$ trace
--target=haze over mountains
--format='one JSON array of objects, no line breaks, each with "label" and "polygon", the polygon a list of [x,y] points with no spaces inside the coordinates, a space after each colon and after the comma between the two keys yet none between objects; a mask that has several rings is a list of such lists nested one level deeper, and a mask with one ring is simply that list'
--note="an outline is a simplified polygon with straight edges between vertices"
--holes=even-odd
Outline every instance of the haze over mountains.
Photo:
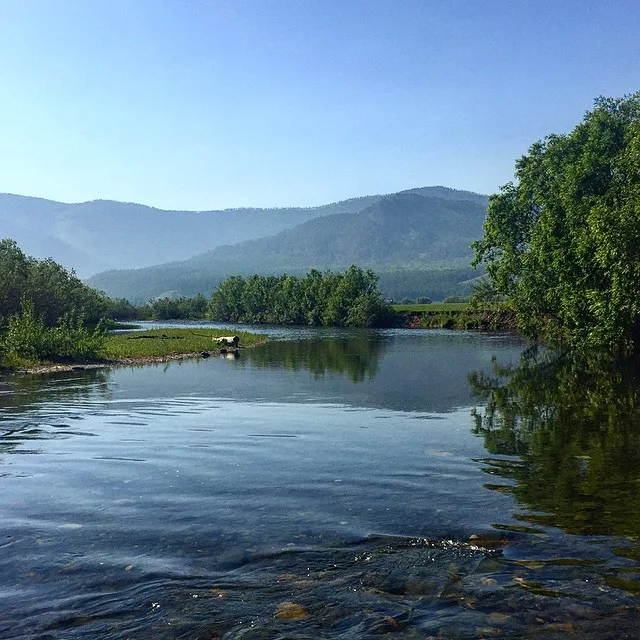
[{"label": "haze over mountains", "polygon": [[427,281],[438,281],[450,293],[459,281],[475,275],[467,266],[471,257],[470,242],[481,236],[487,201],[487,196],[440,187],[423,187],[389,195],[366,196],[318,207],[270,209],[241,209],[202,212],[166,211],[135,204],[105,201],[70,204],[0,193],[0,237],[13,237],[26,253],[39,257],[51,257],[84,277],[94,274],[88,282],[113,297],[125,297],[138,302],[165,295],[209,294],[221,279],[235,274],[304,273],[310,268],[341,269],[353,263],[376,270],[381,276],[381,288],[390,296],[435,293]]},{"label": "haze over mountains", "polygon": [[51,257],[68,268],[73,268],[83,278],[108,269],[138,268],[187,258],[221,245],[269,235],[321,215],[358,211],[383,196],[364,197],[314,208],[240,209],[194,212],[190,211],[167,211],[138,204],[101,200],[75,204],[69,204],[43,199],[10,194],[0,194],[0,237],[12,237],[25,252],[39,258]]}]

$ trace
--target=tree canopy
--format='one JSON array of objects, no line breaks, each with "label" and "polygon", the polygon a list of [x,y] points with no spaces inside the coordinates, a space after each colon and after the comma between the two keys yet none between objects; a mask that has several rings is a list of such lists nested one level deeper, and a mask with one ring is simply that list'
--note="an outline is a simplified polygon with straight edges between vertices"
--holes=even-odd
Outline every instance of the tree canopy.
[{"label": "tree canopy", "polygon": [[[0,240],[0,364],[14,365],[20,362],[47,359],[91,359],[99,356],[104,343],[104,326],[100,321],[111,303],[104,295],[81,282],[75,275],[51,259],[39,260],[26,255],[12,239]],[[93,329],[88,329],[86,323],[99,325]]]},{"label": "tree canopy", "polygon": [[283,324],[303,324],[315,326],[358,326],[362,327],[387,326],[392,320],[393,313],[377,290],[377,276],[372,272],[353,265],[343,273],[326,272],[322,273],[313,269],[303,278],[289,275],[275,276],[254,275],[247,278],[234,276],[222,282],[212,294],[209,305],[212,320],[239,322]]},{"label": "tree canopy", "polygon": [[640,345],[640,96],[639,92],[620,99],[598,98],[594,107],[569,134],[548,136],[532,145],[528,153],[516,162],[516,181],[507,184],[491,197],[482,239],[474,244],[476,265],[484,263],[495,292],[507,296],[524,332],[530,336],[553,338],[574,347],[602,347],[629,352]]},{"label": "tree canopy", "polygon": [[86,322],[96,323],[105,315],[108,304],[106,296],[84,284],[74,273],[69,271],[51,259],[39,260],[27,255],[20,249],[15,241],[7,238],[0,241],[0,330],[6,325],[10,317],[19,313],[26,302],[31,304],[36,315],[42,318],[46,326],[54,326],[61,317],[71,312],[82,315]]}]

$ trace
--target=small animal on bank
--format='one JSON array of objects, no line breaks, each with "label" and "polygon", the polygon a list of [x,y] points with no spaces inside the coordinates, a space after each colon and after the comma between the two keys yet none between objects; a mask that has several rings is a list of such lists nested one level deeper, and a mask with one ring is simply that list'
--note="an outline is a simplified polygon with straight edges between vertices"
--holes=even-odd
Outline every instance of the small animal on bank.
[{"label": "small animal on bank", "polygon": [[239,343],[240,339],[239,336],[226,336],[222,337],[212,338],[218,345],[223,346],[227,346],[235,348],[238,348]]}]

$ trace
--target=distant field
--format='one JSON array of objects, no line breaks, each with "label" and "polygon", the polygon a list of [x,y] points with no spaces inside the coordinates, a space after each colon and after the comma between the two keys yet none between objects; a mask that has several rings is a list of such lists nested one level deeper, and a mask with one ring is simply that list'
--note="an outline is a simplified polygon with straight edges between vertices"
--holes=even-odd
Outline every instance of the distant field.
[{"label": "distant field", "polygon": [[220,347],[214,342],[214,338],[221,336],[236,335],[240,337],[240,346],[250,346],[266,341],[266,335],[243,332],[231,332],[226,330],[199,329],[159,329],[107,335],[105,349],[105,356],[110,359],[159,357],[206,351],[215,351]]},{"label": "distant field", "polygon": [[498,330],[503,331],[513,331],[517,329],[517,325],[514,314],[503,305],[492,305],[481,308],[474,308],[468,303],[432,303],[430,304],[417,304],[393,305],[394,310],[405,317],[406,326],[413,328],[426,328]]},{"label": "distant field", "polygon": [[429,304],[395,304],[391,306],[395,311],[402,312],[432,312],[436,313],[454,311],[465,311],[469,309],[469,303],[431,303]]}]

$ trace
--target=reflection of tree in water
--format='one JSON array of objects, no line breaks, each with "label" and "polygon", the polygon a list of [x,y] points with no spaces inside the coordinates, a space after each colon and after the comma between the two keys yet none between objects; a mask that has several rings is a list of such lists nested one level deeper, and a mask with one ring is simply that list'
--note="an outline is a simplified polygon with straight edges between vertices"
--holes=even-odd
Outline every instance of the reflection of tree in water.
[{"label": "reflection of tree in water", "polygon": [[476,414],[474,432],[484,438],[485,446],[490,453],[521,456],[518,462],[501,459],[489,459],[489,473],[516,481],[514,492],[518,500],[530,509],[544,514],[525,514],[518,517],[529,522],[557,526],[572,534],[640,536],[640,378],[632,367],[612,364],[604,358],[593,356],[586,361],[571,357],[553,359],[552,355],[530,352],[524,356],[518,369],[502,369],[495,362],[492,376],[476,372],[469,377],[473,390],[486,404],[485,410]]},{"label": "reflection of tree in water", "polygon": [[328,373],[346,373],[353,382],[362,382],[365,378],[372,379],[377,373],[379,361],[386,347],[385,338],[373,333],[354,333],[344,337],[318,340],[278,341],[269,342],[259,348],[245,350],[242,355],[254,365],[260,367],[282,367],[293,370],[307,369],[316,377],[321,377]]}]

